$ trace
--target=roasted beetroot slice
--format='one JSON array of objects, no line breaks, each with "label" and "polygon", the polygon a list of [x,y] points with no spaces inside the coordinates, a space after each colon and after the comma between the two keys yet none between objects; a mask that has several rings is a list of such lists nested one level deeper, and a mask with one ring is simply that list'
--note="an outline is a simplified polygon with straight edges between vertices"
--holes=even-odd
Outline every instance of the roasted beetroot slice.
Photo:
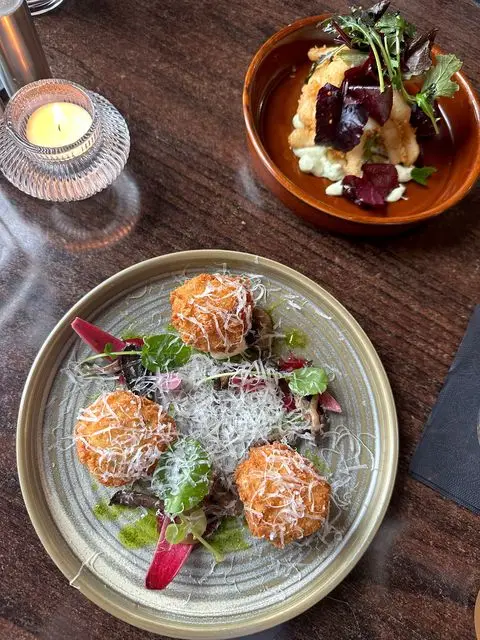
[{"label": "roasted beetroot slice", "polygon": [[342,413],[342,409],[340,405],[336,399],[328,392],[323,392],[325,393],[319,395],[318,401],[320,406],[326,411],[337,413]]},{"label": "roasted beetroot slice", "polygon": [[379,192],[385,197],[395,188],[399,186],[397,170],[393,164],[387,163],[367,163],[362,166],[363,177],[372,183]]},{"label": "roasted beetroot slice", "polygon": [[96,326],[78,317],[70,324],[72,328],[82,340],[96,352],[99,353],[103,353],[107,344],[111,344],[113,352],[118,352],[124,350],[126,343]]},{"label": "roasted beetroot slice", "polygon": [[385,206],[386,204],[384,196],[378,192],[374,185],[366,179],[350,175],[343,178],[343,192],[344,196],[351,200],[356,204],[363,207],[380,208]]},{"label": "roasted beetroot slice", "polygon": [[169,544],[165,539],[165,531],[170,521],[168,518],[162,516],[162,521],[159,538],[152,562],[147,573],[145,583],[146,588],[152,590],[162,590],[168,586],[178,573],[187,560],[195,545],[181,543],[173,545]]}]

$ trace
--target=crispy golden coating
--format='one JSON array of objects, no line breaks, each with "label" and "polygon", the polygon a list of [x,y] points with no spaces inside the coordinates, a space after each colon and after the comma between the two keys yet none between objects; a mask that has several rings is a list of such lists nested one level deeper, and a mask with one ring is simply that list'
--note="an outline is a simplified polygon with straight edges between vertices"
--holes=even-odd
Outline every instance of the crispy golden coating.
[{"label": "crispy golden coating", "polygon": [[202,274],[187,281],[171,293],[172,316],[171,321],[185,343],[205,352],[220,356],[234,355],[245,349],[245,334],[251,329],[253,302],[248,281],[243,278],[220,275]]},{"label": "crispy golden coating", "polygon": [[274,546],[281,548],[292,541],[311,535],[320,528],[328,515],[331,488],[329,484],[317,473],[310,462],[287,445],[276,442],[250,449],[248,457],[238,465],[235,474],[235,479],[240,498],[244,504],[246,518],[250,530],[255,537],[268,539]]},{"label": "crispy golden coating", "polygon": [[81,462],[99,482],[107,486],[119,486],[133,481],[151,472],[161,454],[177,436],[175,421],[163,411],[162,407],[146,398],[137,396],[129,391],[118,390],[110,393],[104,394],[88,407],[82,410],[75,428],[75,439],[78,456]]},{"label": "crispy golden coating", "polygon": [[[382,144],[391,164],[402,164],[409,166],[415,162],[420,151],[416,138],[415,131],[410,124],[411,109],[398,91],[394,91],[392,111],[386,123],[382,127],[370,117],[363,133],[359,144],[353,149],[347,153],[330,150],[329,154],[331,162],[340,162],[343,166],[345,173],[360,176],[362,172],[361,168],[366,159],[364,155],[365,144],[373,135]],[[308,83],[304,85],[298,103],[297,114],[304,128],[294,128],[289,137],[289,144],[292,149],[298,149],[315,145],[316,120],[316,99],[319,91],[327,82],[339,88],[343,82],[345,71],[350,67],[336,54],[317,66]],[[313,61],[317,61],[321,56],[329,53],[335,48],[323,46],[310,49],[307,56]]]}]

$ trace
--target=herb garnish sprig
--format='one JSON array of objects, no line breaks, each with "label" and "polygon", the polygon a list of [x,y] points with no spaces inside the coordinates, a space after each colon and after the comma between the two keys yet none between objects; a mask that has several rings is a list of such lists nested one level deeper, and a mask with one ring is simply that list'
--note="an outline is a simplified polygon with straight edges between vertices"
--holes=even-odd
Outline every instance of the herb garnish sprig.
[{"label": "herb garnish sprig", "polygon": [[[326,33],[334,34],[341,42],[352,50],[371,51],[374,57],[380,91],[385,92],[387,85],[386,80],[401,93],[409,105],[418,105],[431,121],[435,131],[438,133],[435,109],[435,99],[441,96],[450,97],[458,90],[458,84],[450,79],[462,66],[461,61],[453,54],[436,56],[436,65],[432,67],[431,49],[436,32],[435,28],[428,33],[416,36],[416,28],[402,17],[400,13],[387,11],[390,1],[383,0],[366,10],[359,7],[352,7],[350,15],[337,15],[324,21],[321,25]],[[403,81],[415,75],[421,75],[427,72],[422,90],[415,95],[408,92]]]}]

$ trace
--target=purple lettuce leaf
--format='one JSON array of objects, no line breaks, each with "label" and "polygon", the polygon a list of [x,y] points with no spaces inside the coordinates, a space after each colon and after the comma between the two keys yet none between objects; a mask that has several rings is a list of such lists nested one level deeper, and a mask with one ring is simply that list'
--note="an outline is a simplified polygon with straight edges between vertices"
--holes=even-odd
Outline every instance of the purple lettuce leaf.
[{"label": "purple lettuce leaf", "polygon": [[378,74],[374,56],[371,50],[368,55],[368,56],[362,64],[353,67],[346,70],[344,76],[344,80],[350,84],[375,86],[378,85]]},{"label": "purple lettuce leaf", "polygon": [[[428,115],[416,104],[413,104],[411,112],[410,123],[415,130],[416,136],[423,138],[434,136],[436,133],[432,122]],[[435,117],[440,119],[441,114],[436,102],[435,101],[433,106]]]},{"label": "purple lettuce leaf", "polygon": [[316,127],[315,144],[323,144],[341,151],[349,151],[358,145],[368,118],[368,111],[361,104],[346,104],[343,98],[342,89],[328,83],[318,91],[316,105]]},{"label": "purple lettuce leaf", "polygon": [[360,7],[356,7],[352,8],[352,14],[361,19],[365,23],[370,26],[373,26],[384,14],[387,10],[390,4],[390,0],[381,0],[375,4],[368,9],[364,9]]},{"label": "purple lettuce leaf", "polygon": [[368,111],[363,105],[356,103],[347,104],[344,100],[339,122],[337,126],[335,144],[336,149],[346,152],[351,150],[359,144],[365,126],[368,119]]},{"label": "purple lettuce leaf", "polygon": [[348,85],[346,91],[345,100],[346,104],[351,103],[361,104],[367,110],[368,114],[381,125],[385,124],[389,117],[391,112],[393,101],[393,91],[391,85],[387,86],[382,93],[379,86]]},{"label": "purple lettuce leaf", "polygon": [[432,66],[431,49],[437,33],[438,29],[434,28],[427,32],[419,35],[412,39],[407,45],[403,58],[402,68],[405,73],[413,75],[420,75],[426,72]]},{"label": "purple lettuce leaf", "polygon": [[365,163],[362,168],[363,174],[361,178],[353,175],[346,176],[343,180],[343,192],[345,196],[356,204],[363,207],[370,208],[380,208],[385,206],[386,202],[386,198],[391,191],[399,185],[397,171],[394,165],[390,164],[370,163]]}]

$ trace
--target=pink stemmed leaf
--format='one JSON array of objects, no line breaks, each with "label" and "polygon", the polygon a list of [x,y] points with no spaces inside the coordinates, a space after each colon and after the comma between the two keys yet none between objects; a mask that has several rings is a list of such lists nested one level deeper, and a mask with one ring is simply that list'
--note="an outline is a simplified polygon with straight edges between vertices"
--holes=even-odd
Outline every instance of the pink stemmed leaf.
[{"label": "pink stemmed leaf", "polygon": [[165,538],[166,529],[170,522],[169,518],[162,516],[158,517],[161,526],[159,539],[152,562],[147,573],[145,583],[146,588],[152,590],[162,590],[168,586],[178,573],[187,560],[195,545],[181,543],[171,545]]},{"label": "pink stemmed leaf", "polygon": [[110,344],[113,352],[123,351],[126,345],[126,343],[96,326],[78,317],[70,324],[72,328],[82,340],[86,344],[92,348],[97,353],[104,353],[107,345]]},{"label": "pink stemmed leaf", "polygon": [[329,392],[325,391],[325,392],[319,395],[318,402],[321,407],[326,411],[337,413],[342,413],[342,408],[338,402]]}]

